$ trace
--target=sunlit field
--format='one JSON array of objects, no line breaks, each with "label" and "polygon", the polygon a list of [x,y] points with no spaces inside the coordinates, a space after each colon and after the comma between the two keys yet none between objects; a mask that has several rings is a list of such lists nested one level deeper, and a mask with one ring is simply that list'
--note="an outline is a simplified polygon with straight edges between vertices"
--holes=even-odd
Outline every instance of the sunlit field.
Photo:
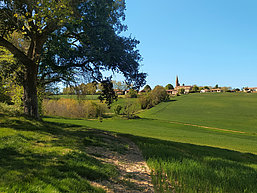
[{"label": "sunlit field", "polygon": [[90,128],[96,128],[124,134],[132,139],[138,144],[142,151],[152,172],[153,182],[157,191],[163,192],[167,191],[190,192],[257,192],[257,187],[256,183],[257,175],[257,120],[255,119],[257,110],[257,94],[231,93],[226,93],[224,94],[193,94],[177,97],[169,102],[162,103],[151,109],[139,114],[141,119],[128,120],[119,118],[104,119],[102,123],[97,120],[77,120],[53,118],[46,118],[45,121],[68,123],[82,126]]}]

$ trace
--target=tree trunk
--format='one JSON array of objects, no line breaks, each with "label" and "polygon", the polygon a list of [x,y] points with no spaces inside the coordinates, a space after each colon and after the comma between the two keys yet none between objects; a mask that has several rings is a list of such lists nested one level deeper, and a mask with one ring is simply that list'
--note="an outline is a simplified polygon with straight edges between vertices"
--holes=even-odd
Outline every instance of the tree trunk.
[{"label": "tree trunk", "polygon": [[24,113],[29,116],[37,119],[39,118],[38,107],[37,88],[37,65],[33,63],[34,64],[27,65],[26,68],[25,74],[23,88],[24,86]]}]

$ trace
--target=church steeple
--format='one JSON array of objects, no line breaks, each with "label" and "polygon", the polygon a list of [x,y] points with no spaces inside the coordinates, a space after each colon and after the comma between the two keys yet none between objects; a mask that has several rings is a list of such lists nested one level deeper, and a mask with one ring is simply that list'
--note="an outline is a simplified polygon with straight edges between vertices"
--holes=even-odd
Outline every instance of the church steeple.
[{"label": "church steeple", "polygon": [[178,78],[178,76],[176,76],[176,87],[180,86]]}]

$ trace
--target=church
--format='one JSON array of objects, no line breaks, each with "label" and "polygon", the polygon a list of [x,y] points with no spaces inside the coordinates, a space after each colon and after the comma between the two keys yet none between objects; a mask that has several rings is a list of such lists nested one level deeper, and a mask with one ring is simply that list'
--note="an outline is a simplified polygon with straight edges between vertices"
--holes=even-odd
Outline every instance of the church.
[{"label": "church", "polygon": [[178,76],[176,76],[176,84],[175,88],[170,90],[166,90],[167,93],[171,95],[175,95],[177,94],[182,90],[184,90],[184,94],[188,94],[192,89],[194,87],[190,86],[185,86],[184,83],[181,87],[179,81]]}]

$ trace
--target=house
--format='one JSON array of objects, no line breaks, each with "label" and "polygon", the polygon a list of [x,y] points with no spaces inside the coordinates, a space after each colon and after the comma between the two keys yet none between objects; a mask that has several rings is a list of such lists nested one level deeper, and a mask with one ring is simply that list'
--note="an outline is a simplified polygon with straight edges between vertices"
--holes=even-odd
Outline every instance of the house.
[{"label": "house", "polygon": [[184,93],[187,94],[191,91],[193,87],[191,86],[186,86],[182,85],[184,86],[176,86],[175,90],[176,89],[178,91],[182,89],[184,89]]},{"label": "house", "polygon": [[169,89],[171,90],[166,90],[167,94],[171,95],[175,95],[178,94],[178,91],[174,89]]},{"label": "house", "polygon": [[257,92],[257,87],[252,87],[247,89],[250,89],[251,92]]},{"label": "house", "polygon": [[211,91],[208,89],[203,89],[199,92],[202,93],[206,93]]},{"label": "house", "polygon": [[124,95],[125,93],[125,91],[118,89],[114,89],[114,92],[118,95]]},{"label": "house", "polygon": [[257,87],[248,87],[250,88],[247,87],[242,90],[245,92],[250,93],[257,92]]},{"label": "house", "polygon": [[216,93],[220,93],[224,91],[223,90],[219,88],[213,88],[215,89],[211,89],[210,92]]}]

